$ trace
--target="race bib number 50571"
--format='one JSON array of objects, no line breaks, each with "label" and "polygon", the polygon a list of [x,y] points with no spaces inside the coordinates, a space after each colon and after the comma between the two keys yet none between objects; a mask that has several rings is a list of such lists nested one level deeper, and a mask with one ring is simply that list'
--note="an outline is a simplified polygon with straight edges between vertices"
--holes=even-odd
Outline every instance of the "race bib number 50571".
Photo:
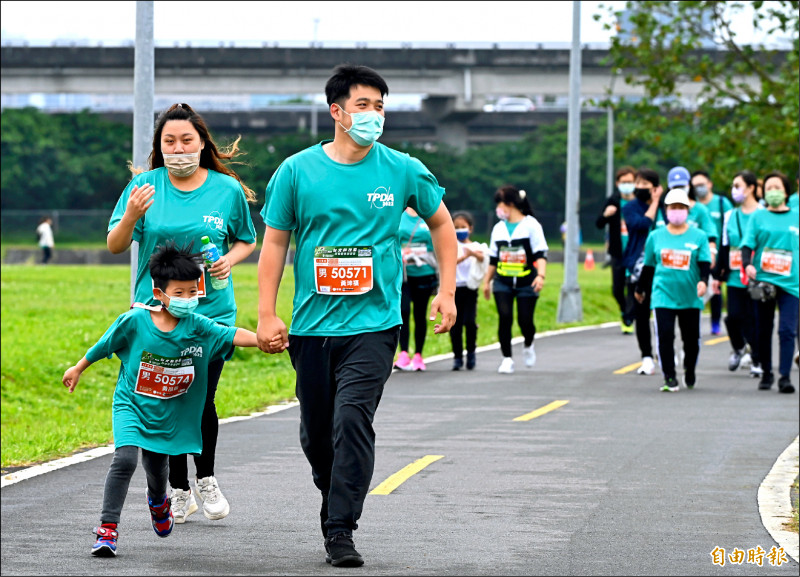
[{"label": "race bib number 50571", "polygon": [[365,293],[371,290],[373,286],[373,270],[372,247],[349,247],[319,246],[315,248],[314,263],[314,269],[316,292],[320,294],[335,295],[356,295]]}]

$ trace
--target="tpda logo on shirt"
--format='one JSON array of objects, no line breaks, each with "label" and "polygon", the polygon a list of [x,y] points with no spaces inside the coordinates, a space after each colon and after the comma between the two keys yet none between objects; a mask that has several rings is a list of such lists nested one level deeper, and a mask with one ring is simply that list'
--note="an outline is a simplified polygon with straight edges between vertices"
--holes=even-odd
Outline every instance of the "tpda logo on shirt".
[{"label": "tpda logo on shirt", "polygon": [[375,189],[372,193],[368,193],[367,198],[368,202],[370,202],[371,208],[376,208],[380,209],[386,207],[390,207],[394,205],[394,197],[392,193],[390,193],[390,187],[388,188],[381,186]]},{"label": "tpda logo on shirt", "polygon": [[206,227],[210,229],[223,230],[224,226],[224,220],[223,215],[220,211],[215,211],[210,214],[203,216],[203,220],[206,225]]}]

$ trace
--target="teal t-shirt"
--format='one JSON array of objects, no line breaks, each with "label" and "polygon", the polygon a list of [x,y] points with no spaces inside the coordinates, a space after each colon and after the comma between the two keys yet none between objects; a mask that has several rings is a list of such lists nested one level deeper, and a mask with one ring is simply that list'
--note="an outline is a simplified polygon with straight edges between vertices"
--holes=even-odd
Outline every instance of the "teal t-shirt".
[{"label": "teal t-shirt", "polygon": [[430,229],[423,219],[418,216],[411,216],[408,212],[403,212],[397,234],[403,255],[415,255],[416,259],[412,256],[405,260],[406,274],[410,277],[417,277],[436,274],[436,269],[424,260],[434,258],[435,256]]},{"label": "teal t-shirt", "polygon": [[[717,238],[717,244],[721,243],[724,215],[734,207],[729,199],[722,195],[717,195],[713,193],[709,193],[710,199],[708,203],[704,205],[707,210],[715,231],[715,238]],[[703,204],[699,202],[695,204]]]},{"label": "teal t-shirt", "polygon": [[[301,336],[344,336],[384,330],[401,324],[400,304],[402,277],[401,249],[397,232],[406,207],[411,206],[424,220],[432,217],[439,207],[445,191],[421,161],[376,142],[361,161],[351,164],[338,163],[329,158],[322,148],[326,140],[286,159],[273,175],[266,188],[266,202],[260,213],[268,227],[294,231],[296,246],[294,265],[295,290],[290,334]],[[369,273],[372,284],[366,285],[362,282]]]},{"label": "teal t-shirt", "polygon": [[692,308],[703,309],[704,305],[702,298],[697,296],[697,284],[701,280],[699,262],[710,262],[710,251],[707,234],[703,231],[690,226],[684,233],[676,235],[671,234],[665,226],[650,233],[646,241],[644,266],[654,266],[654,275],[651,293],[651,308],[686,309]]},{"label": "teal t-shirt", "polygon": [[796,297],[800,296],[798,265],[800,246],[798,215],[795,210],[778,213],[767,210],[760,210],[753,213],[741,244],[750,248],[754,252],[752,262],[756,269],[756,280],[768,282],[777,286]]},{"label": "teal t-shirt", "polygon": [[[207,235],[218,248],[221,255],[227,254],[232,243],[237,240],[250,244],[255,242],[256,234],[242,185],[235,178],[210,170],[202,186],[192,191],[182,191],[173,186],[169,179],[167,169],[163,167],[134,176],[120,197],[109,222],[108,231],[116,227],[123,217],[133,186],[153,185],[155,189],[154,201],[143,217],[138,220],[133,231],[133,240],[139,241],[138,264],[135,288],[135,301],[145,304],[159,304],[152,296],[152,282],[149,271],[149,259],[158,246],[173,238],[180,245],[191,241],[194,252],[201,252],[201,237]],[[237,310],[234,295],[234,272],[230,274],[228,286],[218,291],[211,287],[209,271],[198,268],[198,275],[201,279],[201,295],[196,312],[228,326],[235,324]]]},{"label": "teal t-shirt", "polygon": [[[687,218],[687,222],[690,227],[698,228],[704,231],[709,239],[716,238],[719,244],[719,237],[718,230],[713,223],[706,207],[699,202],[695,202],[694,206],[690,207]],[[657,219],[655,223],[655,228],[661,228],[666,226],[665,217],[665,209],[657,211]]]},{"label": "teal t-shirt", "polygon": [[749,214],[742,211],[741,207],[728,211],[725,216],[725,226],[723,236],[722,244],[729,246],[729,265],[730,273],[727,280],[728,286],[740,288],[746,288],[740,279],[741,263],[741,248],[744,235],[751,217],[754,213],[765,209],[757,204],[757,209]]},{"label": "teal t-shirt", "polygon": [[121,362],[112,405],[112,416],[114,443],[117,448],[129,445],[168,455],[198,454],[202,451],[201,418],[206,399],[209,362],[219,358],[230,358],[233,352],[233,343],[236,327],[226,327],[196,313],[181,319],[172,331],[163,332],[154,325],[149,310],[135,307],[120,315],[100,339],[86,354],[87,361],[95,362],[116,354]]},{"label": "teal t-shirt", "polygon": [[789,196],[787,203],[790,209],[792,209],[796,211],[800,210],[800,200],[799,202],[800,193],[796,192]]},{"label": "teal t-shirt", "polygon": [[[627,200],[621,197],[620,202],[620,235],[621,239],[622,253],[624,254],[625,250],[627,246],[629,236],[627,226],[624,217],[623,207],[631,200]],[[629,273],[626,268],[626,277]]]}]

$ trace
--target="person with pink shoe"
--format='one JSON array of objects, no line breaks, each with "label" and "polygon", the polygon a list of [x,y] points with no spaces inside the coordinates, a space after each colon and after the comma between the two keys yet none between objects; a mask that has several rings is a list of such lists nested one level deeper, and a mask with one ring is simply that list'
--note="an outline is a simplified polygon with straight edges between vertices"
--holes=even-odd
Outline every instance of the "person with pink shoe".
[{"label": "person with pink shoe", "polygon": [[[404,274],[401,292],[401,310],[402,322],[399,338],[400,353],[394,365],[398,369],[408,371],[425,371],[426,367],[422,355],[427,330],[429,301],[438,287],[438,268],[429,227],[410,206],[402,215],[397,235],[400,244],[404,267]],[[412,307],[414,326],[414,357],[409,355],[410,328],[409,324],[412,314]]]}]

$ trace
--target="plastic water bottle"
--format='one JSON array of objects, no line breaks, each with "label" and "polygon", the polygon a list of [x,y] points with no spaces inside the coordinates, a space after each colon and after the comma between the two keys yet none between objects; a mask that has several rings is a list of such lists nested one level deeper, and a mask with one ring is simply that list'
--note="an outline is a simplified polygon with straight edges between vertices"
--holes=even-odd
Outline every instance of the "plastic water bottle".
[{"label": "plastic water bottle", "polygon": [[[203,255],[206,265],[210,268],[220,257],[218,249],[215,244],[211,242],[209,236],[204,236],[201,238]],[[210,275],[211,286],[216,290],[225,289],[228,285],[229,276],[223,279],[220,279]]]}]

